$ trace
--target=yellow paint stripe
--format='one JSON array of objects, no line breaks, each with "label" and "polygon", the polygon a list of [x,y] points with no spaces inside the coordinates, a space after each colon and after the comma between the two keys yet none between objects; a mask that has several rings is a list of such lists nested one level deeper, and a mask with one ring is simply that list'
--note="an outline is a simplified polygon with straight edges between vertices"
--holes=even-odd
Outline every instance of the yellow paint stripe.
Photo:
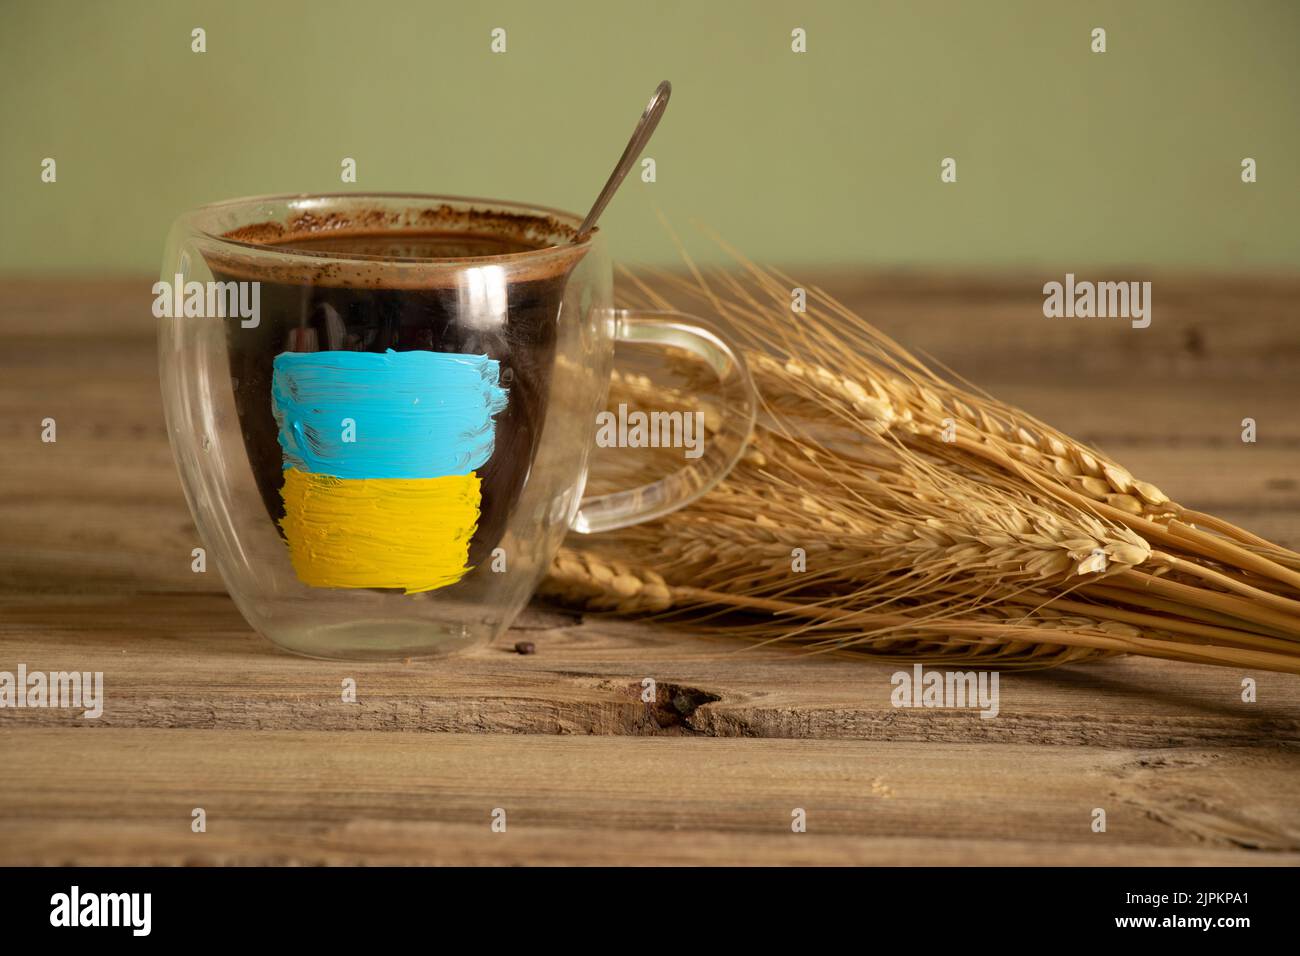
[{"label": "yellow paint stripe", "polygon": [[298,578],[308,585],[326,588],[400,588],[411,594],[455,584],[467,571],[469,542],[477,526],[480,506],[480,482],[476,473],[423,479],[344,479],[288,469],[282,491],[286,514],[281,522]]}]

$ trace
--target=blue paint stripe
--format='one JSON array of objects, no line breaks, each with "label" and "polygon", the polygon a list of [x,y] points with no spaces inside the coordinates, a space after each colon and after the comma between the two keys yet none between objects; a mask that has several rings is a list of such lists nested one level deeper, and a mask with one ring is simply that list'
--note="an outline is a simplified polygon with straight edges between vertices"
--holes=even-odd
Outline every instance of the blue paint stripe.
[{"label": "blue paint stripe", "polygon": [[[272,400],[286,467],[342,478],[431,478],[466,474],[484,465],[492,454],[495,434],[494,416],[506,407],[507,391],[499,385],[499,362],[486,356],[423,351],[389,352],[381,353],[342,351],[280,353],[273,361]],[[355,422],[355,441],[346,441],[345,419]]]}]

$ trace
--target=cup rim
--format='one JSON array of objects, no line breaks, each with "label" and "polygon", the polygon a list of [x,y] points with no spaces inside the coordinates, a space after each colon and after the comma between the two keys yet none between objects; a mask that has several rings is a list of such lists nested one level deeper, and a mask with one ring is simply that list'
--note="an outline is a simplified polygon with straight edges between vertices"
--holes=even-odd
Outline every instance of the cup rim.
[{"label": "cup rim", "polygon": [[[482,265],[537,264],[551,258],[569,258],[590,248],[601,230],[597,225],[581,242],[559,241],[534,249],[488,255],[447,257],[388,256],[326,250],[313,250],[236,238],[199,224],[203,216],[235,207],[274,203],[285,204],[315,200],[330,202],[345,200],[363,203],[372,199],[379,206],[392,201],[416,201],[443,206],[461,207],[470,212],[502,212],[555,223],[576,233],[583,217],[565,210],[521,201],[420,192],[385,191],[381,192],[311,192],[266,194],[225,199],[203,204],[190,210],[181,218],[187,227],[206,242],[253,255],[272,255],[280,259],[299,259],[305,262],[336,261],[355,261],[359,263],[449,267]],[[319,230],[319,234],[328,234],[329,227]]]}]

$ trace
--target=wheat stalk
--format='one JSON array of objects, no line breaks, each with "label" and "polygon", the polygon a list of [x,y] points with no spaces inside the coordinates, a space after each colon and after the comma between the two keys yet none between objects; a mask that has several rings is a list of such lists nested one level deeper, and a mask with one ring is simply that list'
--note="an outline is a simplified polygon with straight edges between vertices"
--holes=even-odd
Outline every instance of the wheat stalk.
[{"label": "wheat stalk", "polygon": [[[590,550],[560,549],[538,593],[572,607],[622,614],[662,614],[667,611],[722,606],[736,611],[828,619],[841,627],[799,632],[794,639],[837,650],[862,649],[883,660],[941,660],[951,662],[978,659],[989,665],[1041,667],[1120,653],[1132,653],[1185,662],[1249,666],[1300,674],[1300,658],[1238,647],[1188,643],[1167,632],[1043,608],[1030,615],[1012,615],[1001,609],[981,615],[936,621],[896,611],[840,613],[798,603],[668,584],[660,574],[622,561],[605,559]],[[770,640],[771,625],[726,627],[730,635],[752,634]]]},{"label": "wheat stalk", "polygon": [[[667,284],[697,296],[739,328],[762,400],[764,414],[739,466],[713,491],[685,510],[563,551],[546,587],[552,597],[614,613],[663,615],[758,638],[795,640],[820,650],[932,656],[956,655],[1035,666],[1104,653],[1140,653],[1167,658],[1294,671],[1300,658],[1300,580],[1287,551],[1221,521],[1204,519],[1094,451],[1014,409],[948,382],[832,300],[819,312],[792,322],[781,278],[747,265],[749,282],[724,274],[717,291],[695,270],[693,283],[668,276]],[[615,376],[615,397],[647,408],[689,404],[695,366],[683,365],[687,392],[669,393],[641,375]],[[656,290],[633,277],[643,305],[672,307]],[[709,407],[705,424],[715,429],[720,410]],[[796,570],[790,558],[801,552],[808,566]]]},{"label": "wheat stalk", "polygon": [[[1222,520],[1177,504],[1155,485],[1135,478],[1122,466],[1016,408],[945,381],[897,344],[819,289],[805,319],[792,323],[788,297],[796,282],[778,272],[764,272],[723,242],[752,280],[752,289],[727,272],[718,279],[733,296],[730,300],[716,293],[698,270],[692,269],[693,281],[661,272],[664,283],[705,301],[753,343],[754,353],[775,352],[755,362],[756,378],[784,372],[786,380],[769,389],[768,394],[788,396],[792,379],[814,387],[819,396],[839,397],[849,418],[860,416],[875,429],[891,429],[935,443],[943,433],[945,420],[955,424],[955,445],[1004,469],[1035,481],[1044,493],[1058,495],[1126,524],[1145,537],[1214,560],[1223,560],[1300,592],[1300,556]],[[650,303],[667,308],[667,301],[638,277],[625,273]],[[843,374],[829,371],[831,364],[844,367]]]}]

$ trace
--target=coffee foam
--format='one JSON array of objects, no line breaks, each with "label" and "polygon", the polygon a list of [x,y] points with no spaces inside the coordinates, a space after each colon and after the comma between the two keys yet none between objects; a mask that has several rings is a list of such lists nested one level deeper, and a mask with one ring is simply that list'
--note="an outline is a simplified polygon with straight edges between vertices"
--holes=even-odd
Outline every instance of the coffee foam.
[{"label": "coffee foam", "polygon": [[[572,270],[590,248],[590,239],[573,244],[578,228],[555,217],[490,208],[459,208],[445,204],[421,209],[372,207],[319,213],[299,211],[284,221],[264,221],[241,226],[197,241],[210,268],[226,276],[251,281],[346,288],[421,289],[458,286],[467,267],[497,266],[506,270],[509,283],[554,278]],[[462,233],[466,235],[491,235],[540,248],[500,255],[433,259],[389,258],[292,248],[293,242],[325,236],[360,237],[377,235],[414,236],[432,232]]]}]

